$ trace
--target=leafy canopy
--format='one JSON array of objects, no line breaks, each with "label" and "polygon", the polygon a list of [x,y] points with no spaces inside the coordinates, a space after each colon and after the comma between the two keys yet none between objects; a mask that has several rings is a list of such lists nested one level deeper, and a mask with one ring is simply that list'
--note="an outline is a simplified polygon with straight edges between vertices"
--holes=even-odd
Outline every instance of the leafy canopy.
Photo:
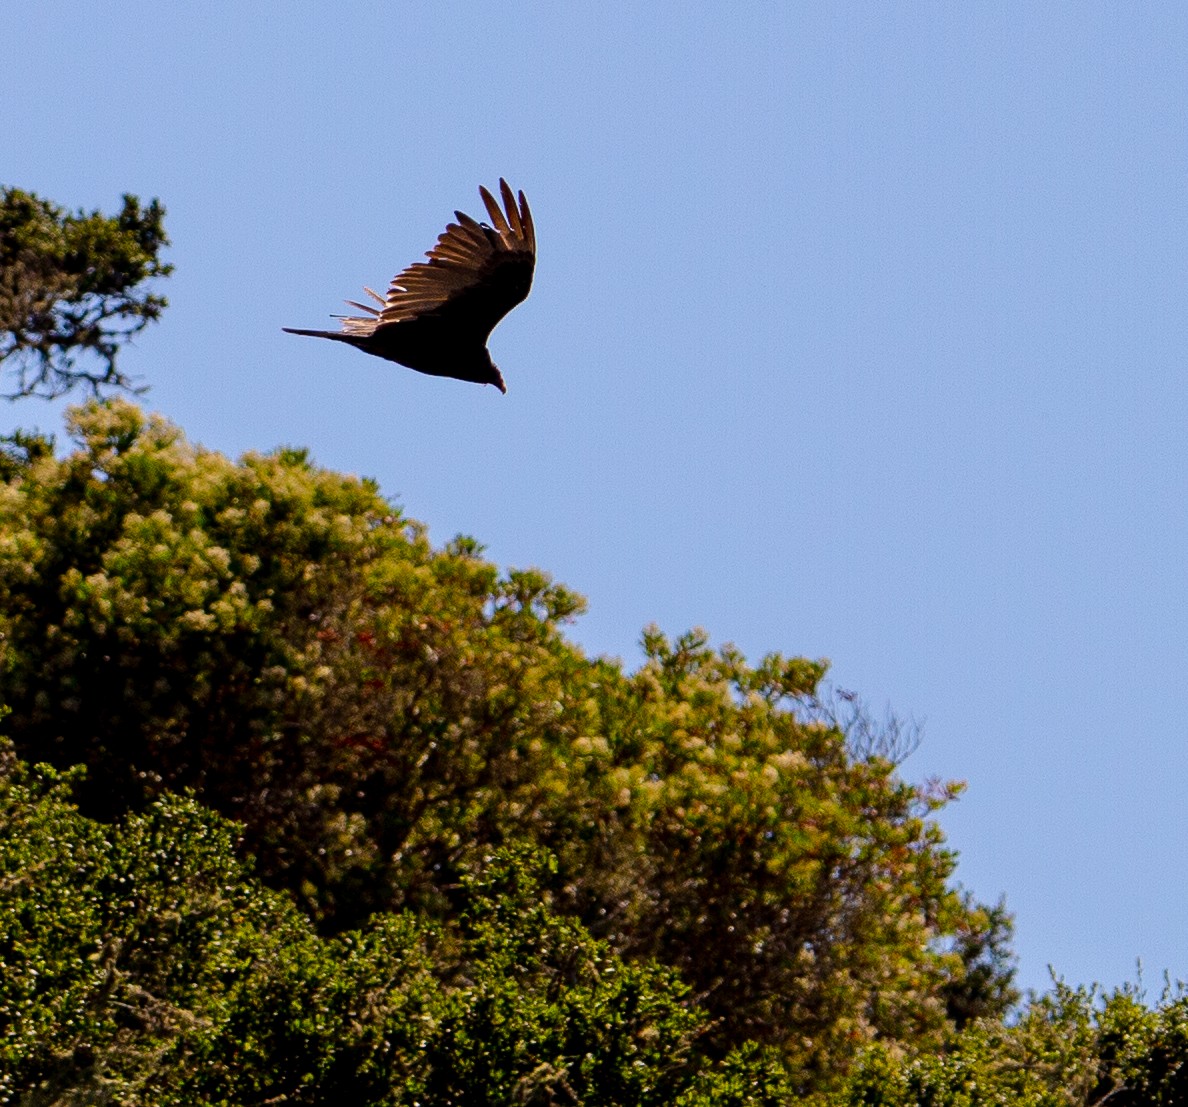
[{"label": "leafy canopy", "polygon": [[167,790],[192,789],[204,803],[239,821],[265,880],[292,893],[326,933],[362,926],[372,913],[406,908],[440,921],[457,915],[459,891],[505,845],[547,849],[558,863],[541,887],[550,904],[631,960],[677,969],[713,1022],[709,1033],[722,1055],[752,1040],[777,1047],[811,1084],[835,1078],[866,1041],[888,1038],[914,1050],[938,1043],[951,1016],[992,1013],[1010,1000],[1008,953],[990,942],[993,917],[950,887],[955,861],[932,817],[959,786],[908,784],[868,732],[856,751],[817,695],[825,664],[772,654],[755,665],[696,631],[671,641],[655,629],[645,632],[646,663],[633,674],[613,659],[588,659],[561,631],[583,601],[538,570],[498,571],[470,538],[433,548],[424,529],[382,498],[372,483],[319,469],[298,449],[232,460],[189,444],[176,428],[122,400],[75,409],[69,417],[76,448],[59,459],[46,441],[23,436],[0,459],[0,693],[13,710],[7,726],[22,755],[89,769],[77,795],[86,812],[109,820],[143,809]]}]

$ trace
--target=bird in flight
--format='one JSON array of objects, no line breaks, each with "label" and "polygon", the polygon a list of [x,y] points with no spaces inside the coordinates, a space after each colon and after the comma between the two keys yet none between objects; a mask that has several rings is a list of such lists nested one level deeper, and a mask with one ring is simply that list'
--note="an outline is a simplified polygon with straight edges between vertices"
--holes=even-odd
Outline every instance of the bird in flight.
[{"label": "bird in flight", "polygon": [[534,225],[523,191],[516,197],[504,179],[499,180],[503,208],[483,186],[479,191],[492,223],[481,223],[458,211],[424,261],[413,263],[394,277],[384,298],[368,287],[364,289],[379,307],[346,300],[364,316],[341,316],[341,331],[282,328],[288,333],[333,339],[426,374],[493,385],[506,394],[504,379],[486,349],[488,337],[498,322],[528,295],[532,282],[536,249]]}]

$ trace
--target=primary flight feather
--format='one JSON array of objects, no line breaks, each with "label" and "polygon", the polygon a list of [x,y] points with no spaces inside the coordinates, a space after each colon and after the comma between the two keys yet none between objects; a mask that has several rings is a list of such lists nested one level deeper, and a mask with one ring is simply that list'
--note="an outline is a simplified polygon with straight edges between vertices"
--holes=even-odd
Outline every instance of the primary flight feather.
[{"label": "primary flight feather", "polygon": [[534,223],[523,191],[515,195],[504,179],[499,180],[503,208],[484,187],[479,191],[492,223],[481,223],[456,210],[457,223],[449,223],[425,261],[415,262],[393,278],[385,297],[365,288],[378,307],[347,300],[366,315],[341,317],[341,331],[282,328],[289,333],[333,339],[426,374],[494,385],[505,394],[505,383],[485,346],[495,325],[528,295],[532,282],[536,250]]}]

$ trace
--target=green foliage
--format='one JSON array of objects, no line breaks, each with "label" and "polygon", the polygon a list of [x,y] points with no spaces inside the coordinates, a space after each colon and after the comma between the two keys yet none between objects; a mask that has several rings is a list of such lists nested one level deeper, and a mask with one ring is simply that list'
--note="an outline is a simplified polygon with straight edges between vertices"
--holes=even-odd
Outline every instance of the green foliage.
[{"label": "green foliage", "polygon": [[1155,1007],[1145,1005],[1136,989],[1124,988],[1103,995],[1095,988],[1072,988],[1058,981],[1052,992],[1032,1000],[1018,1020],[1009,1026],[991,1018],[974,1022],[950,1038],[946,1049],[932,1056],[904,1059],[882,1049],[868,1052],[844,1091],[830,1099],[830,1107],[975,1107],[984,1104],[1008,1104],[1020,1107],[1088,1107],[1107,1104],[1128,1107],[1171,1107],[1188,1101],[1188,995],[1170,988]]},{"label": "green foliage", "polygon": [[[427,1100],[434,1103],[523,1102],[668,1104],[689,1085],[689,1072],[704,1017],[678,1003],[687,991],[670,970],[647,964],[631,966],[618,959],[605,944],[591,939],[578,922],[558,918],[543,904],[540,881],[552,867],[547,856],[520,849],[497,855],[486,871],[465,881],[467,909],[462,927],[467,959],[466,978],[441,1021]],[[531,1068],[522,1075],[525,1042],[530,1042]]]},{"label": "green foliage", "polygon": [[81,819],[69,801],[68,781],[44,766],[30,773],[5,749],[0,772],[0,1023],[6,1028],[0,1052],[0,1096],[5,1103],[24,1092],[28,1102],[58,1103],[71,1090],[96,1102],[132,1093],[161,1063],[178,1037],[207,1030],[224,975],[237,964],[251,965],[254,954],[247,948],[267,933],[279,941],[304,925],[297,914],[274,894],[242,885],[229,828],[185,800],[171,800],[115,829]]},{"label": "green foliage", "polygon": [[551,843],[581,880],[572,882],[572,903],[597,933],[606,933],[624,952],[655,957],[680,968],[700,1003],[722,1020],[724,1044],[746,1039],[778,1043],[796,1064],[824,1081],[861,1042],[884,1035],[922,1043],[944,1023],[937,989],[959,968],[950,955],[938,953],[931,940],[954,926],[961,911],[945,884],[955,862],[927,815],[954,793],[954,786],[924,792],[901,781],[882,758],[856,762],[848,754],[844,733],[782,705],[814,691],[824,666],[769,658],[755,671],[733,650],[713,652],[699,632],[670,643],[654,629],[644,636],[649,661],[630,678],[602,666],[593,681],[582,738],[573,741],[579,756],[566,762],[568,794]]},{"label": "green foliage", "polygon": [[[0,748],[0,1103],[215,1105],[250,1103],[677,1105],[681,1107],[773,1107],[800,1101],[784,1055],[748,1043],[715,1061],[710,1021],[688,1002],[687,987],[670,967],[624,960],[575,921],[549,909],[547,890],[559,873],[550,855],[525,846],[496,851],[462,882],[456,920],[433,923],[407,913],[378,915],[361,929],[321,938],[287,899],[259,885],[235,853],[235,828],[189,799],[165,796],[140,813],[106,826],[82,817],[71,802],[78,775],[28,768]],[[1058,983],[1050,994],[1032,1000],[1013,1024],[983,1017],[947,1034],[940,1050],[910,1052],[888,1041],[863,1048],[854,1071],[835,1090],[810,1097],[814,1107],[1090,1107],[1173,1107],[1188,1099],[1188,995],[1170,988],[1153,1008],[1131,987],[1104,994]]]},{"label": "green foliage", "polygon": [[[559,862],[541,893],[626,958],[676,968],[713,1020],[710,1037],[722,1057],[752,1041],[775,1046],[812,1087],[833,1081],[863,1044],[883,1037],[923,1049],[938,1043],[962,980],[976,981],[979,948],[1003,921],[948,888],[955,861],[931,816],[959,786],[907,784],[868,733],[859,754],[816,697],[825,664],[771,655],[752,668],[735,649],[713,650],[699,631],[671,642],[654,629],[645,633],[646,664],[629,674],[616,661],[588,659],[560,633],[583,601],[536,569],[499,573],[468,538],[437,549],[367,482],[317,469],[300,450],[231,460],[187,444],[175,428],[121,401],[75,409],[69,420],[78,448],[59,460],[44,442],[27,436],[9,444],[0,494],[0,692],[13,709],[8,727],[23,755],[89,768],[79,796],[86,812],[108,819],[143,808],[165,789],[193,788],[205,803],[238,820],[267,880],[292,892],[326,932],[360,926],[373,911],[412,908],[428,918],[453,918],[466,882],[504,844],[543,845]],[[990,977],[978,984],[982,1012],[1009,993],[1009,964],[990,958]]]},{"label": "green foliage", "polygon": [[[649,627],[639,671],[584,656],[561,632],[584,601],[537,570],[498,571],[469,537],[438,548],[369,482],[319,470],[299,448],[231,460],[189,444],[175,427],[124,402],[92,403],[69,414],[75,450],[59,459],[49,438],[18,432],[0,444],[0,691],[17,749],[0,742],[0,1104],[628,1104],[687,1107],[910,1107],[1169,1105],[1188,1102],[1188,995],[1169,989],[1153,1008],[1135,991],[1056,987],[1004,1022],[1015,1003],[1010,914],[951,887],[955,860],[933,818],[960,784],[909,785],[896,771],[919,737],[894,719],[876,725],[853,693],[822,691],[825,663],[771,654],[755,665],[696,630],[673,640]],[[126,195],[120,215],[71,214],[26,192],[0,189],[0,360],[13,374],[12,396],[130,388],[116,354],[166,306],[144,283],[167,274],[162,207]]]},{"label": "green foliage", "polygon": [[167,798],[108,829],[84,818],[71,806],[67,782],[45,767],[29,772],[5,750],[0,768],[0,1102],[36,1104],[91,1102],[209,1105],[246,1103],[473,1104],[535,1103],[753,1105],[788,1102],[777,1067],[743,1055],[716,1066],[699,1046],[704,1017],[680,1003],[684,990],[669,969],[624,963],[576,923],[556,916],[542,904],[538,880],[551,867],[547,857],[518,850],[497,855],[464,888],[462,923],[447,934],[408,915],[380,915],[363,930],[321,939],[287,901],[255,884],[234,855],[232,828],[188,799]]},{"label": "green foliage", "polygon": [[[164,210],[156,199],[143,208],[136,196],[124,195],[121,213],[108,217],[97,211],[71,214],[51,202],[16,188],[1,188],[0,193],[0,364],[13,372],[10,396],[58,396],[81,384],[95,394],[107,388],[131,389],[131,380],[116,366],[119,347],[162,313],[168,301],[143,287],[147,280],[169,275],[173,267],[159,261],[159,251],[169,244],[163,228]],[[79,353],[98,363],[97,368],[77,364]]]},{"label": "green foliage", "polygon": [[[318,681],[318,620],[341,586],[389,544],[408,546],[404,527],[368,483],[315,471],[296,450],[246,458],[241,466],[185,443],[175,429],[123,402],[76,411],[69,424],[86,446],[61,462],[37,442],[9,452],[12,479],[0,492],[0,612],[6,639],[3,680],[17,742],[63,766],[86,763],[92,809],[107,816],[144,803],[165,779],[174,787],[192,786],[221,797],[226,808],[245,803],[244,789],[267,789],[276,770],[286,705]],[[296,738],[283,751],[299,755]]]},{"label": "green foliage", "polygon": [[953,951],[962,959],[963,971],[945,984],[944,993],[948,1017],[958,1030],[972,1021],[985,1018],[1001,1018],[1019,1002],[1020,994],[1013,985],[1014,957],[1011,945],[1014,929],[1013,920],[1002,899],[994,906],[980,906],[968,892],[963,895],[965,910],[952,943]]}]

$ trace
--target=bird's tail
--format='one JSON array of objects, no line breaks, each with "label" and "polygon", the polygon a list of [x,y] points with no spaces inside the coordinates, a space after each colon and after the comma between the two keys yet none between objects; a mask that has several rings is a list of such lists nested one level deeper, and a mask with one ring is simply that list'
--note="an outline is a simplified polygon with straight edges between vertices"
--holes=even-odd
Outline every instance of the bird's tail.
[{"label": "bird's tail", "polygon": [[325,338],[334,340],[343,341],[354,344],[354,336],[338,332],[320,330],[288,328],[286,327],[281,329],[287,333],[299,335]]}]

